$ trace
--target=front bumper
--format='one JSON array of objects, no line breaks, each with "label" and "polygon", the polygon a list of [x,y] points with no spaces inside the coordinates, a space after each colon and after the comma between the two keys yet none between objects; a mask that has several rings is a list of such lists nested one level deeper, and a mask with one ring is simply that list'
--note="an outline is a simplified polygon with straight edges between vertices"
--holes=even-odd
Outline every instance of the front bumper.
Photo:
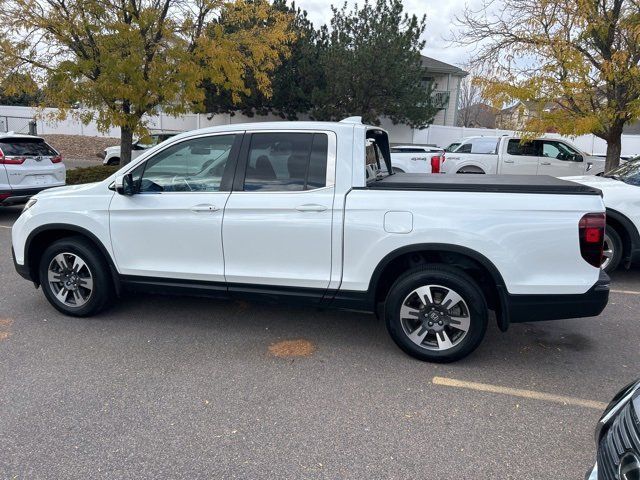
[{"label": "front bumper", "polygon": [[45,190],[62,186],[65,184],[61,184],[59,185],[49,185],[36,188],[20,189],[0,191],[0,206],[7,206],[24,204],[33,196]]},{"label": "front bumper", "polygon": [[24,278],[31,281],[35,281],[31,278],[31,275],[29,269],[27,265],[22,265],[18,264],[16,258],[14,250],[12,246],[11,250],[14,267],[19,275]]},{"label": "front bumper", "polygon": [[598,281],[584,294],[539,295],[514,295],[508,294],[506,301],[508,313],[508,318],[511,323],[516,323],[597,316],[603,311],[607,304],[609,295],[610,283],[609,276],[601,270]]}]

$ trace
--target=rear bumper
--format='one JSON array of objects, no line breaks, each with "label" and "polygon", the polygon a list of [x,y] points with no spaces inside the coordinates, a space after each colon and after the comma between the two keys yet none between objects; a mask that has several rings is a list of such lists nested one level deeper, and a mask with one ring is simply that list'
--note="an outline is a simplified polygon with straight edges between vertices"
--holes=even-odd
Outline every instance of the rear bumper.
[{"label": "rear bumper", "polygon": [[598,281],[584,294],[556,295],[507,295],[506,301],[510,323],[515,323],[598,316],[604,309],[608,301],[610,280],[607,274],[601,270]]},{"label": "rear bumper", "polygon": [[44,190],[61,186],[64,186],[64,183],[59,185],[53,185],[35,188],[10,190],[0,190],[0,206],[6,206],[22,204],[26,203],[31,197]]}]

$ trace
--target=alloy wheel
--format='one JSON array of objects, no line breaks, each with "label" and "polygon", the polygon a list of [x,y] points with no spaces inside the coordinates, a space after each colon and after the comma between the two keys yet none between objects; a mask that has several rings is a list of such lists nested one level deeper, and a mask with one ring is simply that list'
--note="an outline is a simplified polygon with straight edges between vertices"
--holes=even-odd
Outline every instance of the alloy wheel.
[{"label": "alloy wheel", "polygon": [[68,307],[76,308],[82,306],[88,302],[93,292],[94,285],[92,272],[84,260],[74,253],[65,252],[56,255],[50,262],[47,273],[49,285],[57,301]]},{"label": "alloy wheel", "polygon": [[424,349],[435,351],[445,351],[455,347],[465,338],[470,328],[471,318],[469,309],[464,299],[453,289],[440,285],[427,285],[416,288],[407,295],[402,303],[400,311],[401,325],[406,336],[414,343]]},{"label": "alloy wheel", "polygon": [[615,245],[610,236],[605,232],[604,239],[603,257],[601,267],[604,271],[608,267],[612,260],[615,254],[614,245]]}]

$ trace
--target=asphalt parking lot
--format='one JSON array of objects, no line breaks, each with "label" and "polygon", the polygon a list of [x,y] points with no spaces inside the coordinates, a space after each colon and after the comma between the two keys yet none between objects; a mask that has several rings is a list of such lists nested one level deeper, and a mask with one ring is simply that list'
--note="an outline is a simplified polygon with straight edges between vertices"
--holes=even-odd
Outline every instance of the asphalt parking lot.
[{"label": "asphalt parking lot", "polygon": [[[594,459],[593,430],[603,405],[624,385],[640,375],[640,268],[614,274],[609,305],[599,318],[513,325],[504,335],[492,323],[483,344],[472,356],[449,366],[423,363],[406,356],[390,341],[383,324],[372,315],[203,299],[129,294],[106,312],[90,320],[65,317],[49,306],[41,292],[15,273],[10,256],[10,227],[21,209],[0,208],[0,390],[0,479],[143,478],[216,478],[581,479]],[[285,340],[306,340],[315,350],[310,356],[278,358],[268,348]],[[530,392],[496,392],[477,390],[471,382]],[[569,398],[549,398],[541,393]]]}]

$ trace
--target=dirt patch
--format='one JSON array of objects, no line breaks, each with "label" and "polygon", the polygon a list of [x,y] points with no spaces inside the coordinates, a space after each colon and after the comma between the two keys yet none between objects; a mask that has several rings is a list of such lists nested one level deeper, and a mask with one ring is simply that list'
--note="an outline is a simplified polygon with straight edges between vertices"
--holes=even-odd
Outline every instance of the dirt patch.
[{"label": "dirt patch", "polygon": [[272,355],[280,358],[303,357],[307,357],[313,354],[316,349],[315,345],[310,341],[302,339],[295,340],[288,340],[275,343],[269,346],[269,351]]},{"label": "dirt patch", "polygon": [[13,320],[9,318],[0,318],[0,341],[5,339],[9,337],[11,334],[10,328],[13,322]]},{"label": "dirt patch", "polygon": [[4,327],[8,327],[12,325],[13,321],[12,319],[6,318],[0,318],[0,328]]},{"label": "dirt patch", "polygon": [[111,137],[101,137],[74,135],[50,134],[41,136],[62,155],[63,159],[69,158],[86,159],[95,159],[97,154],[101,152],[108,147],[120,144],[120,139]]}]

